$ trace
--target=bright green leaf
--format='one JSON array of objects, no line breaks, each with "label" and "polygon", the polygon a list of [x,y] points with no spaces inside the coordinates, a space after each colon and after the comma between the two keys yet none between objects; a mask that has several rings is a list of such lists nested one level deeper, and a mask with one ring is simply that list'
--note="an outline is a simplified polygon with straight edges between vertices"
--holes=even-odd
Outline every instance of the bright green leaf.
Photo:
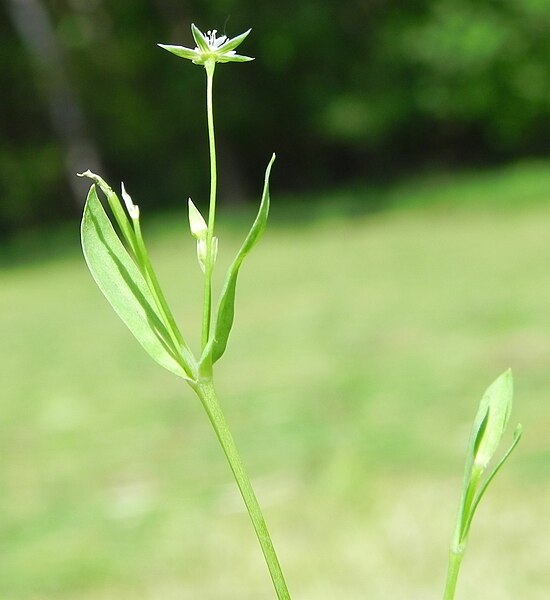
[{"label": "bright green leaf", "polygon": [[100,188],[105,195],[113,215],[129,247],[130,247],[134,253],[136,249],[136,243],[135,234],[128,218],[117,195],[107,183],[99,176],[89,170],[79,175],[81,177],[87,177],[93,180]]},{"label": "bright green leaf", "polygon": [[234,319],[234,307],[237,279],[243,261],[262,235],[266,226],[270,206],[269,185],[269,178],[275,155],[273,155],[266,169],[262,197],[258,213],[249,233],[228,271],[219,302],[213,336],[205,351],[203,360],[210,356],[213,364],[224,354]]},{"label": "bright green leaf", "polygon": [[513,381],[511,371],[507,370],[492,383],[483,396],[473,424],[468,447],[459,512],[455,534],[455,543],[459,544],[465,541],[476,509],[483,495],[496,474],[517,444],[521,436],[521,425],[516,430],[512,445],[488,476],[483,479],[483,473],[497,450],[508,423],[512,407],[513,387]]},{"label": "bright green leaf", "polygon": [[474,420],[467,451],[466,459],[458,517],[457,528],[455,532],[457,545],[467,533],[465,528],[468,521],[469,508],[473,499],[475,494],[475,490],[481,474],[481,470],[476,470],[475,476],[473,470],[474,458],[486,428],[488,417],[488,407],[480,408]]},{"label": "bright green leaf", "polygon": [[514,432],[512,443],[506,452],[500,460],[495,466],[483,482],[472,505],[470,517],[470,522],[481,499],[492,481],[498,472],[507,460],[519,442],[521,438],[523,430],[521,424],[518,424]]},{"label": "bright green leaf", "polygon": [[141,273],[119,239],[97,196],[95,185],[90,188],[84,212],[81,229],[81,236],[84,255],[89,268],[97,284],[115,311],[147,352],[155,361],[178,376],[188,379],[179,351],[172,344],[169,333],[155,305],[154,299]]},{"label": "bright green leaf", "polygon": [[485,393],[482,399],[476,421],[480,418],[480,414],[485,415],[487,412],[487,422],[485,426],[483,434],[477,445],[474,457],[474,463],[481,468],[485,469],[496,451],[499,445],[507,425],[511,411],[513,395],[513,380],[511,370],[507,370],[492,383]]}]

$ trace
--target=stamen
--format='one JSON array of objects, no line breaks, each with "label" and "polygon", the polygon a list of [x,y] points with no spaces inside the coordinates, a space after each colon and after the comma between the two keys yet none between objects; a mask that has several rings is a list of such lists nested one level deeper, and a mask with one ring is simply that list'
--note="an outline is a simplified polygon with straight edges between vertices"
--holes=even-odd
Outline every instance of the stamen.
[{"label": "stamen", "polygon": [[218,38],[217,35],[217,30],[207,30],[206,34],[209,46],[213,49],[217,49],[220,46],[227,40],[227,36],[223,35]]}]

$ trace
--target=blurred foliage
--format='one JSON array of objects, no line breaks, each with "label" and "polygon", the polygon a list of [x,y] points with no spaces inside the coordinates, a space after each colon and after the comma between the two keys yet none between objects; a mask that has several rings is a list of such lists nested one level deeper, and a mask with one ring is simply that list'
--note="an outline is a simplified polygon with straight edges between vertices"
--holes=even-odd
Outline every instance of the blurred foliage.
[{"label": "blurred foliage", "polygon": [[[208,188],[202,70],[157,50],[156,42],[191,45],[190,22],[204,29],[215,26],[233,36],[251,26],[254,32],[246,42],[246,53],[258,59],[248,65],[223,65],[217,76],[216,88],[222,188],[226,201],[237,201],[257,191],[263,169],[273,149],[280,155],[274,185],[288,190],[320,188],[348,179],[383,178],[418,167],[499,161],[546,152],[545,124],[550,116],[550,4],[545,0],[411,0],[407,3],[376,0],[334,2],[306,0],[259,4],[250,0],[185,1],[165,0],[42,0],[62,51],[72,87],[86,121],[89,135],[100,155],[105,176],[114,182],[123,179],[134,196],[148,198],[157,205],[181,202],[190,195],[200,203]],[[0,113],[0,230],[7,230],[29,222],[62,216],[76,210],[63,148],[49,124],[42,78],[10,18],[7,0],[0,5],[0,84],[3,91]]]}]

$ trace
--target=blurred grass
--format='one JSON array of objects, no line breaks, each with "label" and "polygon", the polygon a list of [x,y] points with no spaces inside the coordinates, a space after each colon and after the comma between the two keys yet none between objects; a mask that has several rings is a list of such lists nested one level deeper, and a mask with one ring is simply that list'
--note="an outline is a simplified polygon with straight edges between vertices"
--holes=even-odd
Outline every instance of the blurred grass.
[{"label": "blurred grass", "polygon": [[[296,600],[357,599],[427,600],[440,598],[446,566],[446,550],[454,520],[470,422],[484,388],[509,365],[515,370],[516,398],[513,423],[521,419],[526,431],[518,452],[497,479],[475,522],[459,590],[459,598],[500,600],[548,598],[550,462],[548,393],[550,389],[550,188],[548,165],[534,164],[486,174],[420,179],[379,191],[391,196],[394,210],[368,213],[374,190],[348,190],[323,199],[314,215],[274,199],[272,225],[241,275],[235,331],[217,376],[218,388],[238,442],[253,477]],[[267,599],[274,597],[256,543],[223,459],[199,405],[181,382],[152,363],[115,317],[88,275],[78,251],[76,225],[70,242],[50,242],[44,261],[23,260],[0,273],[1,389],[0,420],[0,598],[7,600]],[[201,278],[182,214],[169,215],[148,226],[146,205],[144,226],[153,257],[185,330],[196,340]],[[252,214],[239,212],[219,218],[221,267],[245,234]]]}]

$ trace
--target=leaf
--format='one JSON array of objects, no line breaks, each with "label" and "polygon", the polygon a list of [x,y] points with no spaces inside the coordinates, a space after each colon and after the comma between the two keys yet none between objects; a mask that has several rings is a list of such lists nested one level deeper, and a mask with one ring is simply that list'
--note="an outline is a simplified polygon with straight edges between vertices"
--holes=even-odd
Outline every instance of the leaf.
[{"label": "leaf", "polygon": [[189,379],[178,349],[174,348],[168,331],[155,305],[154,299],[141,273],[119,239],[97,196],[95,185],[91,186],[87,199],[81,227],[81,237],[84,256],[93,278],[115,311],[130,330],[141,345],[156,362],[178,376]]},{"label": "leaf", "polygon": [[495,453],[499,445],[509,420],[512,405],[513,389],[513,382],[511,370],[509,369],[502,374],[488,387],[481,400],[472,428],[467,453],[461,499],[459,507],[459,526],[455,533],[457,537],[457,543],[462,541],[466,538],[474,513],[481,498],[490,482],[509,455],[519,440],[519,435],[514,441],[510,449],[481,485],[478,491],[481,478],[488,464]]},{"label": "leaf", "polygon": [[472,503],[468,516],[467,521],[464,526],[465,535],[467,535],[470,526],[477,508],[481,500],[495,476],[510,456],[513,451],[516,447],[520,440],[523,432],[522,425],[518,423],[513,435],[513,440],[510,446],[498,463],[497,463],[481,485],[479,490]]},{"label": "leaf", "polygon": [[510,456],[514,449],[515,449],[521,438],[523,431],[522,425],[518,423],[513,435],[513,440],[510,446],[498,463],[494,467],[481,486],[472,507],[472,512],[473,514],[482,497],[490,484],[498,472]]},{"label": "leaf", "polygon": [[220,297],[212,339],[205,350],[202,363],[211,355],[213,364],[222,356],[225,351],[234,319],[234,307],[237,279],[243,261],[262,235],[266,226],[270,206],[269,185],[269,180],[271,169],[275,159],[274,153],[265,171],[263,194],[258,213],[248,235],[228,271],[223,289]]},{"label": "leaf", "polygon": [[471,433],[467,451],[462,487],[458,518],[457,529],[455,533],[458,544],[467,532],[465,528],[469,520],[468,516],[471,503],[479,478],[481,474],[481,470],[473,471],[474,458],[486,428],[489,411],[488,406],[480,406],[475,418]]},{"label": "leaf", "polygon": [[511,370],[508,370],[501,375],[489,386],[482,399],[476,421],[479,419],[480,413],[487,414],[487,422],[480,440],[476,445],[474,460],[475,464],[483,469],[487,466],[499,445],[507,425],[511,411],[513,395],[513,382]]},{"label": "leaf", "polygon": [[112,189],[99,175],[87,170],[87,171],[77,175],[81,177],[87,177],[93,180],[100,188],[106,197],[110,208],[120,230],[130,249],[135,253],[136,247],[136,237],[129,220],[116,193]]}]

